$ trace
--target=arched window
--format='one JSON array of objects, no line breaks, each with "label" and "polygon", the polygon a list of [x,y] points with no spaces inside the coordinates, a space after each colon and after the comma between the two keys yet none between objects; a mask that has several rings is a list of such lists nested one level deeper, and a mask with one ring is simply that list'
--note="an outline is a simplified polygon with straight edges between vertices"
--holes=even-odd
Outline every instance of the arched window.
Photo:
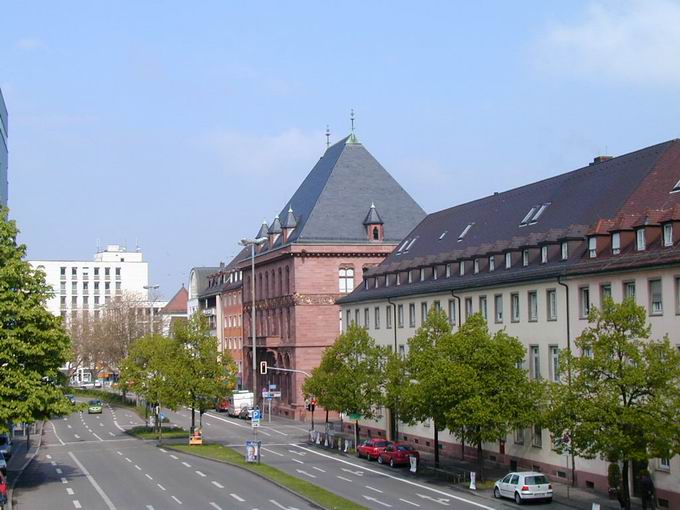
[{"label": "arched window", "polygon": [[278,269],[278,295],[282,295],[284,293],[283,292],[282,271],[280,267]]},{"label": "arched window", "polygon": [[262,297],[269,297],[269,273],[266,272],[265,275],[265,290],[264,288],[265,295]]},{"label": "arched window", "polygon": [[286,289],[286,294],[290,294],[290,273],[289,268],[287,265],[285,269]]},{"label": "arched window", "polygon": [[351,267],[341,267],[339,270],[339,292],[344,293],[348,293],[354,290],[354,269]]},{"label": "arched window", "polygon": [[379,229],[378,227],[374,227],[373,230],[373,240],[380,240],[379,237]]}]

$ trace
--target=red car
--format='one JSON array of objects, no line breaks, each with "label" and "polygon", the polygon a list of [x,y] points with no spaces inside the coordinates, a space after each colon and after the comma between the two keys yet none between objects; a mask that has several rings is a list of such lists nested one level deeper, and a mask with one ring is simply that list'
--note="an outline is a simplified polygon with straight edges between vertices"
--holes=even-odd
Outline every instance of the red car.
[{"label": "red car", "polygon": [[414,456],[419,462],[419,454],[410,444],[406,443],[397,442],[386,447],[379,455],[377,460],[380,464],[387,463],[392,467],[399,465],[409,465],[410,463],[409,457]]},{"label": "red car", "polygon": [[357,457],[365,457],[369,460],[374,459],[378,459],[380,454],[384,449],[392,444],[393,442],[382,439],[368,439],[358,446],[357,451]]}]

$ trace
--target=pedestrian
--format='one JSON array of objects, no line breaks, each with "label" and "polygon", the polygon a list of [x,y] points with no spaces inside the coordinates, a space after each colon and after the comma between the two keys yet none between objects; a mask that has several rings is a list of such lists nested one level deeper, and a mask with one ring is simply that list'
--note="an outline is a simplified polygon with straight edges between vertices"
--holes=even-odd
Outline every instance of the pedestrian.
[{"label": "pedestrian", "polygon": [[648,510],[646,509],[655,510],[656,508],[656,499],[655,488],[652,480],[647,470],[643,470],[642,475],[640,480],[641,492],[642,506],[643,510]]}]

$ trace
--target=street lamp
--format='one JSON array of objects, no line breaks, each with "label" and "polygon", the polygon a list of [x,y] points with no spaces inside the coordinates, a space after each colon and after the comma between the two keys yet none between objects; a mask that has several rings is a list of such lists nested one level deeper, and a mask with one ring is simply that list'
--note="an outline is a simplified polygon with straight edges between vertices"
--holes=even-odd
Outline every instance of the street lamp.
[{"label": "street lamp", "polygon": [[[153,322],[154,320],[154,306],[155,298],[152,300],[150,300],[151,305],[150,310],[150,333],[153,334],[154,332]],[[142,287],[147,291],[152,290],[157,290],[160,286],[156,284],[157,285],[146,285]]]},{"label": "street lamp", "polygon": [[257,396],[257,390],[256,386],[257,372],[256,349],[256,318],[255,295],[255,246],[263,244],[268,239],[264,237],[252,239],[243,238],[240,242],[243,247],[251,246],[251,299],[251,327],[252,349],[252,378],[253,398],[255,403]]}]

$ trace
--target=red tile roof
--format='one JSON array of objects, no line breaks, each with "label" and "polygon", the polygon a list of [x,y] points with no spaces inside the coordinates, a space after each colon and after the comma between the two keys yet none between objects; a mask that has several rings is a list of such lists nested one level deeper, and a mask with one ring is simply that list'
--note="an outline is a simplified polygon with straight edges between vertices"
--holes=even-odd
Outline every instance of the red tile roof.
[{"label": "red tile roof", "polygon": [[161,311],[161,314],[186,314],[187,312],[188,291],[183,285],[177,292],[174,296],[166,305]]}]

